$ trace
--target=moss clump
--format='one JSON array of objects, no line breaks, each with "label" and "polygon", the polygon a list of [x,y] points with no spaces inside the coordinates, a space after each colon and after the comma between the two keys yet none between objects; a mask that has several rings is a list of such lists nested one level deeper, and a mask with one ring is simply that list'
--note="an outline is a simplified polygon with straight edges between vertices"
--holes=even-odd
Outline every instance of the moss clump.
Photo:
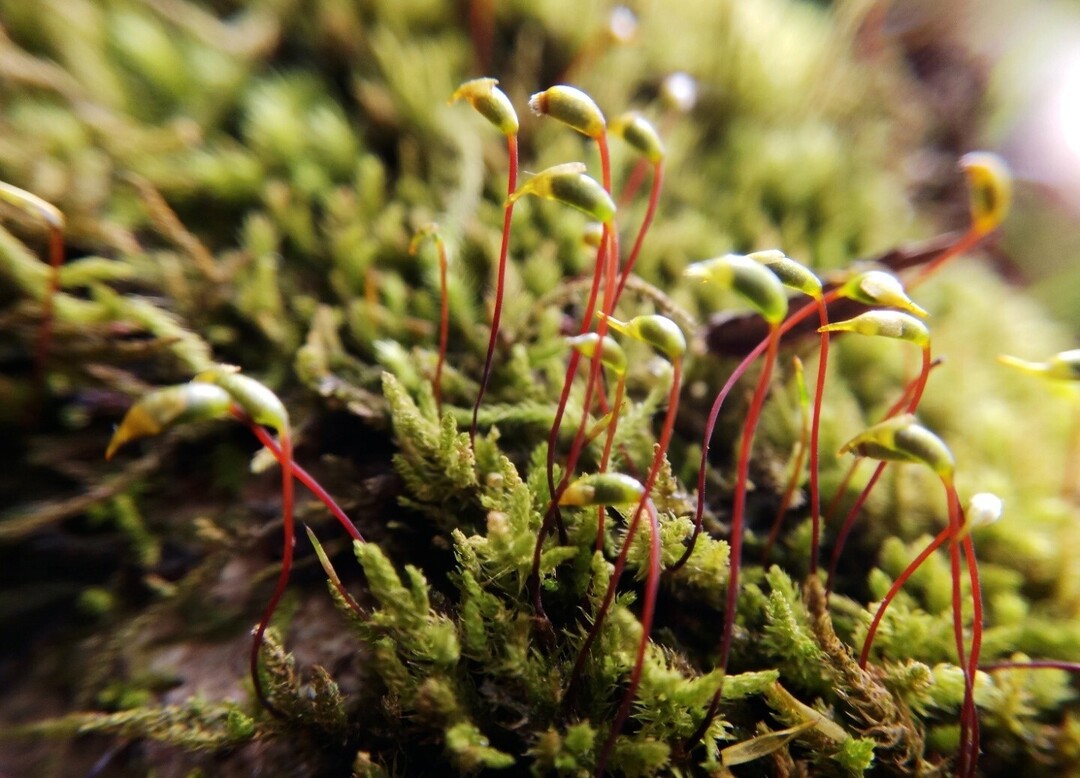
[{"label": "moss clump", "polygon": [[[412,776],[441,763],[460,772],[594,773],[641,639],[640,584],[626,576],[570,699],[563,695],[623,543],[626,512],[611,512],[598,553],[596,508],[564,509],[566,541],[541,547],[538,588],[548,619],[538,619],[529,591],[535,544],[550,498],[544,450],[566,364],[565,333],[582,314],[593,253],[582,241],[585,216],[525,198],[514,213],[502,333],[474,444],[467,433],[487,345],[488,295],[503,220],[504,140],[448,97],[483,62],[516,104],[555,81],[575,82],[611,114],[639,108],[663,129],[667,174],[659,211],[616,315],[667,314],[693,339],[675,436],[654,491],[664,564],[680,557],[693,515],[692,485],[708,398],[733,366],[696,344],[729,327],[708,318],[737,299],[681,280],[689,260],[776,246],[824,273],[932,230],[935,210],[907,197],[906,162],[930,141],[934,118],[910,109],[912,85],[892,44],[865,48],[858,3],[723,2],[671,12],[660,3],[641,8],[632,44],[603,43],[608,7],[599,3],[507,4],[463,27],[456,8],[422,0],[196,3],[123,0],[0,0],[0,177],[55,203],[66,214],[68,255],[44,383],[34,379],[33,352],[47,276],[38,227],[14,213],[0,212],[0,423],[19,461],[0,476],[0,490],[13,495],[0,519],[0,617],[18,641],[0,669],[13,691],[0,706],[1,771],[60,775],[91,766],[120,739],[164,744],[115,754],[130,769]],[[944,554],[930,558],[888,612],[867,671],[853,661],[877,599],[946,518],[933,473],[894,467],[871,495],[828,603],[807,570],[808,531],[798,499],[768,567],[757,563],[802,424],[786,356],[774,380],[752,462],[742,594],[723,702],[700,747],[687,748],[723,675],[715,668],[730,553],[726,529],[743,398],[733,394],[715,439],[705,536],[684,568],[666,577],[631,716],[611,751],[608,769],[628,775],[737,771],[842,775],[928,773],[954,756],[964,685],[952,642],[950,571]],[[918,291],[942,365],[933,372],[920,414],[956,454],[959,492],[994,491],[1006,501],[1008,517],[977,536],[987,614],[983,658],[1074,658],[1080,639],[1080,575],[1074,559],[1076,504],[1060,496],[1070,402],[994,363],[999,351],[1037,359],[1069,347],[1063,333],[977,261],[960,261]],[[277,516],[276,481],[245,437],[220,428],[179,428],[120,466],[101,461],[113,422],[147,388],[185,381],[219,361],[239,364],[279,392],[293,419],[297,457],[338,497],[370,542],[352,547],[333,533],[321,507],[302,499],[297,515],[322,536],[334,579],[327,598],[313,554],[299,543],[299,576],[262,657],[262,676],[281,719],[257,708],[237,662],[277,570],[276,550],[259,526]],[[1011,669],[976,676],[986,775],[1038,763],[1048,774],[1074,771],[1080,752],[1073,682],[1061,672]],[[822,418],[822,494],[832,496],[847,465],[829,453],[884,414],[914,364],[897,344],[848,337],[837,340]],[[642,345],[628,342],[627,398],[614,441],[613,470],[646,472],[652,459],[671,369]],[[430,382],[438,358],[439,274],[435,252],[408,253],[414,231],[437,220],[450,252],[450,349],[439,415]],[[529,169],[593,157],[580,136],[523,115],[521,144]],[[697,104],[681,108],[667,78],[680,70],[697,80]],[[640,532],[627,557],[632,576],[646,577],[648,540]],[[624,234],[644,216],[642,195],[619,207]],[[637,158],[614,145],[615,182],[631,178]],[[604,439],[587,444],[578,470],[595,470]],[[588,401],[575,383],[566,416],[576,422]],[[868,477],[858,470],[839,513]]]}]

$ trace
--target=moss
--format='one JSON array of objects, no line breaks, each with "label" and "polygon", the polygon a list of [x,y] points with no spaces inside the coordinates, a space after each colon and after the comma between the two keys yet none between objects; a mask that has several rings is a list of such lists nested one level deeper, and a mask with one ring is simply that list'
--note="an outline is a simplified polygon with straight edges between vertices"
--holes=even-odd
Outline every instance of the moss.
[{"label": "moss", "polygon": [[[514,209],[503,328],[475,442],[466,433],[482,367],[505,193],[506,139],[448,97],[484,58],[516,106],[557,79],[580,85],[610,114],[637,107],[661,128],[668,153],[662,203],[617,315],[668,314],[692,339],[678,424],[654,492],[664,564],[677,560],[691,527],[700,430],[710,397],[733,366],[701,346],[706,334],[736,329],[710,320],[714,311],[740,308],[735,296],[681,280],[688,261],[775,246],[825,273],[941,227],[935,204],[909,198],[908,162],[924,153],[937,128],[892,42],[866,49],[861,4],[771,0],[641,8],[635,42],[603,44],[604,3],[503,4],[469,28],[448,5],[430,2],[139,3],[134,0],[0,0],[7,35],[0,42],[0,177],[57,204],[68,221],[53,351],[38,383],[32,360],[48,276],[38,227],[14,213],[0,213],[0,361],[0,421],[21,461],[0,479],[16,498],[0,520],[4,631],[25,636],[12,656],[13,701],[0,706],[1,736],[19,748],[9,772],[60,773],[25,744],[40,736],[67,741],[89,769],[99,755],[83,734],[161,741],[178,750],[116,756],[149,773],[171,759],[184,769],[410,776],[437,762],[464,773],[588,775],[596,770],[639,646],[648,535],[637,534],[611,610],[567,698],[575,661],[610,580],[628,513],[611,512],[597,553],[595,508],[562,511],[566,541],[535,546],[551,498],[545,454],[568,352],[562,336],[582,314],[594,252],[583,243],[584,215],[525,198]],[[879,598],[946,519],[938,482],[915,467],[891,467],[866,504],[828,604],[816,578],[803,583],[810,541],[805,500],[796,499],[770,568],[754,565],[793,461],[803,414],[786,357],[780,361],[754,451],[739,619],[720,711],[699,748],[687,748],[724,674],[716,666],[730,553],[726,529],[744,390],[740,384],[722,415],[707,479],[706,533],[681,571],[666,575],[629,721],[613,744],[608,769],[628,775],[691,774],[752,755],[751,772],[875,775],[926,772],[956,753],[964,685],[952,638],[950,569],[944,551],[930,558],[889,609],[865,671],[854,660]],[[938,356],[919,415],[953,450],[961,495],[990,489],[1006,501],[1006,519],[977,534],[987,613],[983,658],[1074,658],[1080,634],[1075,501],[1061,493],[1074,401],[995,363],[999,351],[1034,359],[1068,348],[1067,336],[1019,291],[970,258],[918,288]],[[277,515],[272,473],[238,477],[238,462],[266,467],[247,440],[213,428],[178,429],[141,461],[108,465],[99,459],[121,410],[150,387],[183,381],[219,362],[236,363],[274,388],[291,412],[298,460],[328,484],[370,543],[324,540],[331,598],[311,580],[315,561],[302,542],[293,599],[261,655],[263,679],[281,719],[258,709],[236,666],[278,561],[257,524]],[[978,675],[975,691],[984,737],[983,772],[1003,775],[1034,760],[1060,774],[1076,767],[1079,751],[1072,679],[1057,671],[1011,669]],[[847,465],[830,452],[884,414],[914,369],[906,345],[850,336],[836,340],[822,415],[822,494],[831,497]],[[643,473],[651,463],[670,379],[669,364],[628,343],[627,397],[613,446],[612,470]],[[450,254],[450,347],[439,415],[432,389],[440,305],[437,258],[408,250],[413,232],[438,220]],[[522,113],[525,168],[595,158],[576,133]],[[587,404],[582,381],[572,384],[553,480]],[[665,93],[664,78],[678,70],[698,80],[697,106],[682,112]],[[645,212],[642,194],[619,206],[624,245]],[[614,146],[614,180],[625,183],[637,159]],[[328,539],[322,509],[302,501],[298,514]],[[586,444],[577,471],[596,470],[604,439]],[[840,499],[839,517],[869,476],[862,469]],[[19,672],[39,657],[62,681]],[[815,350],[790,340],[814,375]],[[45,702],[19,710],[17,700],[40,692]]]}]

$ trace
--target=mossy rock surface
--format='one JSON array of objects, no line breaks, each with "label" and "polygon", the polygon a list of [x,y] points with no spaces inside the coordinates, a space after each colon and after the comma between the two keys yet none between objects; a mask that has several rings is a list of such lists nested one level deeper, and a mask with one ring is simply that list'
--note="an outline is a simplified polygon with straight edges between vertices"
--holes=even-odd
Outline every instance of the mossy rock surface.
[{"label": "mossy rock surface", "polygon": [[[615,315],[666,314],[690,341],[674,435],[654,491],[664,564],[678,559],[691,530],[702,429],[713,395],[758,337],[737,296],[682,277],[690,261],[777,247],[825,277],[901,246],[892,261],[919,259],[918,240],[967,225],[955,137],[970,137],[934,111],[933,78],[918,80],[905,64],[905,40],[889,37],[865,2],[637,3],[633,21],[601,2],[441,3],[430,0],[41,0],[0,0],[0,178],[55,204],[66,216],[66,251],[48,356],[36,357],[49,272],[44,226],[15,207],[0,207],[0,425],[9,454],[0,483],[0,771],[14,775],[292,775],[593,774],[625,690],[639,641],[649,548],[642,530],[631,545],[616,598],[568,699],[573,665],[608,583],[632,510],[609,511],[598,553],[596,507],[564,508],[565,543],[550,537],[538,557],[542,620],[529,595],[534,548],[550,499],[545,453],[568,358],[565,336],[578,331],[595,259],[584,214],[529,196],[514,205],[501,332],[475,440],[468,433],[483,368],[507,187],[507,140],[452,92],[468,77],[496,76],[520,115],[521,176],[572,160],[602,179],[594,143],[527,108],[528,96],[557,82],[580,86],[609,117],[637,109],[658,127],[666,149],[660,205]],[[664,576],[635,704],[608,758],[609,772],[630,775],[946,775],[954,769],[964,684],[955,651],[949,554],[943,549],[911,578],[881,624],[867,673],[854,663],[874,610],[893,580],[947,521],[941,485],[929,468],[892,465],[870,496],[841,559],[830,603],[807,577],[810,534],[804,472],[767,563],[765,541],[795,464],[805,415],[791,357],[800,356],[813,391],[818,338],[793,335],[782,346],[750,460],[741,596],[722,704],[701,745],[686,749],[716,689],[739,434],[758,373],[753,367],[726,402],[711,449],[704,535],[684,569]],[[928,318],[937,357],[918,415],[952,450],[961,497],[988,490],[1005,500],[1005,518],[975,535],[986,611],[982,661],[1080,659],[1080,578],[1073,422],[1077,398],[996,363],[1000,352],[1038,360],[1072,346],[1064,332],[973,251],[912,291]],[[242,425],[202,420],[102,457],[124,410],[153,388],[183,383],[217,363],[237,365],[275,391],[289,411],[297,459],[339,502],[368,542],[355,545],[314,498],[298,487],[297,518],[314,532],[335,584],[301,532],[293,578],[261,652],[261,678],[279,717],[259,706],[246,671],[251,629],[265,608],[282,557],[279,468]],[[1070,775],[1080,762],[1075,683],[1060,670],[1001,670],[975,678],[985,775]],[[833,453],[893,405],[920,364],[913,345],[850,335],[834,340],[822,412],[822,497],[832,498],[849,464]],[[672,366],[644,344],[623,340],[629,367],[611,469],[644,475],[667,407]],[[651,175],[629,146],[611,140],[621,254],[627,257],[646,210]],[[409,244],[433,221],[448,254],[449,347],[438,403],[433,390],[441,309],[438,243]],[[556,459],[558,479],[585,401],[585,372],[572,389]],[[825,525],[823,565],[845,512],[872,470],[864,463]],[[596,471],[604,435],[585,445],[578,472]]]}]

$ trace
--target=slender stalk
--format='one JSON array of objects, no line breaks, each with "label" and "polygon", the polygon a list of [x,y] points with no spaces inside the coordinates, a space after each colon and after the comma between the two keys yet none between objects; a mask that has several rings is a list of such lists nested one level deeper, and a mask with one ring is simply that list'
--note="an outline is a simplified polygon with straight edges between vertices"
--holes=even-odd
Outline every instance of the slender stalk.
[{"label": "slender stalk", "polygon": [[[888,463],[884,461],[880,461],[847,515],[838,535],[831,557],[826,586],[827,597],[831,593],[838,564],[853,526],[871,492],[876,485]],[[922,349],[922,364],[919,375],[886,414],[885,419],[894,417],[899,413],[914,413],[920,402],[933,364],[929,345]],[[838,500],[844,486],[850,479],[859,460],[855,460],[834,500],[833,505]]]},{"label": "slender stalk", "polygon": [[[625,391],[625,372],[619,376],[616,386],[610,421],[607,426],[607,433],[598,472],[605,473],[610,463],[610,458],[619,418],[619,413]],[[604,534],[605,510],[604,506],[598,506],[598,524],[596,544],[596,551],[602,551],[604,546]]]},{"label": "slender stalk", "polygon": [[[801,424],[800,435],[796,445],[796,452],[793,462],[791,472],[784,490],[781,499],[762,553],[762,564],[766,564],[781,530],[784,518],[790,506],[799,482],[810,443],[810,424],[807,415],[808,408],[801,404]],[[796,373],[800,394],[805,396],[805,386],[802,375],[802,368],[801,361],[796,357],[794,361]]]},{"label": "slender stalk", "polygon": [[[781,326],[773,323],[770,327],[765,361],[743,428],[737,465],[736,485],[729,542],[730,552],[729,576],[726,585],[725,610],[719,662],[719,667],[726,672],[731,649],[739,587],[743,528],[750,455],[754,435],[767,392],[779,345]],[[716,714],[722,697],[723,683],[721,679],[703,720],[689,740],[688,745],[696,744],[704,735]]]},{"label": "slender stalk", "polygon": [[[667,568],[669,572],[677,571],[686,563],[692,554],[701,531],[704,512],[705,484],[711,441],[722,406],[728,395],[755,359],[765,352],[774,339],[771,330],[769,335],[757,344],[743,359],[731,374],[715,398],[706,422],[697,482],[697,500],[692,534],[687,543],[687,547],[680,559]],[[808,305],[794,311],[777,329],[777,340],[807,318],[816,310],[815,306]],[[838,287],[823,295],[823,304],[827,305],[839,297],[842,292]]]},{"label": "slender stalk", "polygon": [[269,701],[258,671],[258,661],[266,630],[280,602],[290,578],[295,544],[295,534],[293,508],[293,488],[292,445],[290,432],[286,429],[282,431],[280,449],[282,469],[283,525],[283,553],[280,572],[272,595],[254,632],[249,661],[250,672],[256,696],[262,705],[275,717],[284,718],[284,714]]},{"label": "slender stalk", "polygon": [[507,138],[508,155],[507,198],[504,208],[504,218],[498,265],[496,290],[491,329],[479,391],[474,406],[470,431],[470,439],[474,444],[478,421],[478,414],[489,381],[500,324],[504,293],[505,272],[507,263],[511,221],[515,200],[510,198],[517,188],[518,161],[518,144],[516,134],[508,133]]},{"label": "slender stalk", "polygon": [[[602,748],[597,762],[596,775],[600,776],[604,774],[607,762],[614,744],[626,721],[642,675],[645,656],[655,612],[661,566],[658,516],[652,501],[646,498],[646,510],[649,520],[650,537],[649,570],[646,581],[641,620],[641,634],[635,654],[635,659],[628,685],[611,726],[608,737]],[[635,520],[640,514],[640,508],[635,514]],[[629,547],[629,533],[626,546]],[[613,576],[612,583],[618,579]]]},{"label": "slender stalk", "polygon": [[[290,466],[296,478],[316,496],[338,521],[348,534],[355,540],[366,542],[354,524],[327,491],[300,465],[293,461]],[[283,464],[283,452],[271,435],[262,426],[255,423],[245,414],[241,411],[236,417],[247,426],[259,440],[262,445],[268,449],[279,463]]]},{"label": "slender stalk", "polygon": [[[677,413],[681,388],[682,370],[682,359],[678,358],[673,361],[672,385],[669,392],[668,407],[652,465],[643,485],[644,489],[643,494],[635,509],[629,524],[626,536],[604,599],[596,614],[593,624],[579,652],[570,676],[570,680],[564,699],[569,700],[573,698],[579,680],[588,654],[599,633],[615,593],[615,590],[642,513],[647,510],[655,512],[649,496],[663,463],[664,454],[669,446]],[[653,576],[653,571],[650,567],[649,576]],[[657,574],[659,571],[659,560],[657,560]]]},{"label": "slender stalk", "polygon": [[[820,332],[819,358],[815,390],[810,446],[810,493],[812,528],[812,534],[810,560],[810,576],[816,576],[818,563],[821,526],[820,491],[820,422],[829,350],[829,332]],[[816,298],[820,327],[828,326],[828,309],[823,295]]]},{"label": "slender stalk", "polygon": [[640,253],[646,235],[654,218],[663,181],[663,162],[661,158],[653,166],[653,178],[647,208],[630,253],[621,271],[612,306],[612,311],[619,299]]},{"label": "slender stalk", "polygon": [[900,590],[910,577],[930,555],[949,539],[953,529],[947,526],[929,543],[901,573],[895,580],[881,602],[872,620],[863,643],[858,662],[859,666],[865,669],[874,638],[882,620],[886,610]]}]

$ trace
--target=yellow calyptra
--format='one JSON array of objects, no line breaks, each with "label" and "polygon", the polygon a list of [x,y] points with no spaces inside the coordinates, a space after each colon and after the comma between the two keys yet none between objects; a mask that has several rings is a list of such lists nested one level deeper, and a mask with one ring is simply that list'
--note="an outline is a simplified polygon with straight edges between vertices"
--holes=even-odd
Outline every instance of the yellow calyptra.
[{"label": "yellow calyptra", "polygon": [[990,152],[976,151],[964,155],[958,162],[966,177],[969,193],[969,204],[972,229],[980,235],[985,235],[999,226],[1006,216],[1011,205],[1012,191],[1012,175],[1002,158]]},{"label": "yellow calyptra", "polygon": [[497,87],[498,80],[493,78],[478,78],[463,83],[452,95],[449,102],[454,102],[463,99],[469,102],[471,106],[504,134],[508,136],[516,134],[519,128],[518,116],[509,99],[503,91]]},{"label": "yellow calyptra", "polygon": [[233,401],[232,395],[222,387],[207,383],[188,383],[181,385],[167,387],[153,391],[138,400],[127,412],[112,436],[106,451],[105,458],[110,459],[120,447],[135,439],[157,435],[174,425],[199,420],[226,418]]},{"label": "yellow calyptra", "polygon": [[1008,355],[999,355],[997,361],[1028,373],[1059,381],[1080,381],[1080,349],[1073,349],[1055,354],[1043,362],[1032,362]]}]

